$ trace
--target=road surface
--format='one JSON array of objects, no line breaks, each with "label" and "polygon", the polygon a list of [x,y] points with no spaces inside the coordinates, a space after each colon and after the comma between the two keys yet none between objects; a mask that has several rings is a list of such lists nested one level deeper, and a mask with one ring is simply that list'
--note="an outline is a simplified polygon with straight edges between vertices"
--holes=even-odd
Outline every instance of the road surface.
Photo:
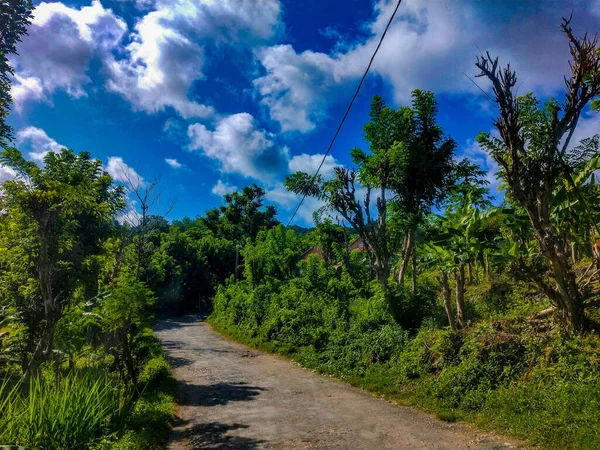
[{"label": "road surface", "polygon": [[446,423],[410,407],[401,407],[341,382],[312,372],[282,358],[254,350],[229,340],[217,333],[199,315],[159,321],[154,329],[170,358],[179,387],[179,416],[167,448],[172,449],[344,449],[516,449],[510,441],[462,425]]}]

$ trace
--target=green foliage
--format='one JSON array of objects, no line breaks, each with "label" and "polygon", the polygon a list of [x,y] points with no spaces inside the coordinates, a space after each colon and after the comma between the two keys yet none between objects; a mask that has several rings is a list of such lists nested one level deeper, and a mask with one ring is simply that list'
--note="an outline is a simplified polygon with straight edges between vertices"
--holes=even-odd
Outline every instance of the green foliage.
[{"label": "green foliage", "polygon": [[10,91],[11,77],[15,75],[14,68],[9,62],[8,58],[12,55],[17,55],[16,46],[22,36],[27,34],[27,27],[30,23],[33,6],[31,0],[8,0],[3,2],[0,11],[0,146],[4,146],[6,140],[11,139],[12,135],[12,128],[6,124],[6,119],[9,113],[12,102]]},{"label": "green foliage", "polygon": [[257,185],[243,187],[241,192],[230,193],[223,196],[226,204],[216,209],[207,211],[206,216],[200,219],[203,226],[218,236],[238,242],[244,242],[247,238],[254,239],[260,230],[271,228],[279,223],[275,218],[277,212],[274,206],[270,205],[263,208],[265,190]]},{"label": "green foliage", "polygon": [[11,387],[9,380],[5,380],[0,389],[0,444],[20,445],[35,449],[69,449],[87,446],[113,426],[121,421],[127,408],[127,401],[122,399],[118,389],[111,379],[104,374],[75,372],[56,383],[46,382],[36,376],[30,379],[28,387],[19,383]]}]

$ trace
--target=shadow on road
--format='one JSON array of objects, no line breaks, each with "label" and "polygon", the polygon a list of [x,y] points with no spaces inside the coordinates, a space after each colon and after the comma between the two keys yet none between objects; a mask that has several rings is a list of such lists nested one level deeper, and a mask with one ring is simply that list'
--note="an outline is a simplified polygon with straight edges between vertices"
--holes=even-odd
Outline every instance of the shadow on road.
[{"label": "shadow on road", "polygon": [[195,385],[183,382],[179,382],[180,400],[180,405],[193,406],[210,406],[225,405],[230,402],[239,401],[249,401],[258,395],[265,389],[257,386],[252,386],[242,382],[236,383],[221,382],[210,385]]},{"label": "shadow on road", "polygon": [[174,329],[178,329],[183,327],[195,325],[200,322],[204,322],[208,316],[207,314],[195,314],[193,315],[189,315],[178,317],[168,317],[158,318],[158,320],[154,327],[154,331],[160,331]]},{"label": "shadow on road", "polygon": [[248,425],[238,424],[225,424],[217,422],[209,423],[199,424],[186,431],[186,435],[190,440],[190,448],[194,450],[201,449],[246,449],[250,450],[259,448],[258,446],[266,441],[227,434],[231,431],[248,428]]}]

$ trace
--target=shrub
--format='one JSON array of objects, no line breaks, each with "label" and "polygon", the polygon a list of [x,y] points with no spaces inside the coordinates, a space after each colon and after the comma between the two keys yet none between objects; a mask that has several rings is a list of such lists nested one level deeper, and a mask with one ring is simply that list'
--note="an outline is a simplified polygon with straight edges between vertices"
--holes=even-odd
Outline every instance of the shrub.
[{"label": "shrub", "polygon": [[168,380],[171,375],[171,368],[167,360],[162,355],[150,359],[144,366],[138,378],[138,383],[141,390],[153,389]]}]

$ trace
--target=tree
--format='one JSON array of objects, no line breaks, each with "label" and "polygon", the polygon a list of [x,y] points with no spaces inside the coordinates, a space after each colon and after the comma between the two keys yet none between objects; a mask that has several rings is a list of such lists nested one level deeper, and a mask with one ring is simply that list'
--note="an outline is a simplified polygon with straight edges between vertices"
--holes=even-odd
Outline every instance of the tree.
[{"label": "tree", "polygon": [[340,225],[334,225],[330,219],[321,220],[316,216],[316,228],[311,235],[316,241],[319,249],[321,249],[323,259],[326,266],[329,266],[334,263],[335,259],[336,253],[343,258],[347,255],[340,255],[339,249],[345,244],[347,246],[345,230]]},{"label": "tree", "polygon": [[5,182],[0,188],[4,203],[3,214],[9,217],[21,218],[19,236],[14,237],[17,242],[21,242],[31,250],[31,263],[28,268],[29,276],[36,281],[30,295],[35,299],[27,313],[39,315],[42,319],[37,322],[30,321],[31,337],[35,339],[27,369],[30,373],[37,371],[41,363],[52,356],[56,326],[78,283],[87,277],[86,267],[84,263],[89,256],[96,254],[101,250],[103,242],[112,232],[117,211],[123,209],[123,189],[114,186],[111,178],[102,168],[101,161],[91,159],[90,154],[83,152],[77,155],[71,150],[64,149],[57,153],[49,153],[44,159],[44,167],[39,167],[35,163],[25,160],[20,152],[13,148],[9,148],[0,153],[0,163],[18,172],[16,178]]},{"label": "tree", "polygon": [[216,209],[209,210],[202,220],[203,224],[216,235],[237,242],[244,243],[247,238],[254,239],[259,231],[276,226],[279,222],[275,217],[277,213],[276,207],[269,205],[263,208],[265,193],[264,189],[256,185],[243,187],[241,192],[228,193],[224,196],[225,204]]},{"label": "tree", "polygon": [[123,272],[99,302],[98,312],[102,319],[102,328],[108,337],[107,344],[109,352],[114,358],[114,363],[118,370],[124,383],[134,387],[137,382],[139,370],[135,360],[135,337],[140,330],[150,325],[151,316],[149,312],[155,300],[153,292],[134,275]]},{"label": "tree", "polygon": [[118,170],[120,178],[124,180],[128,191],[135,197],[135,201],[139,204],[140,214],[134,209],[133,209],[123,216],[126,224],[130,226],[133,232],[136,252],[136,279],[147,281],[147,271],[150,263],[150,259],[152,252],[149,240],[149,234],[161,228],[167,229],[168,224],[165,218],[169,214],[173,207],[172,200],[163,215],[150,214],[157,207],[162,196],[162,192],[159,188],[160,179],[157,177],[151,182],[147,182],[137,173],[124,166],[119,165]]},{"label": "tree", "polygon": [[436,123],[437,113],[437,102],[432,92],[416,90],[412,94],[412,109],[406,107],[402,118],[405,123],[401,126],[405,131],[404,138],[396,143],[399,147],[394,166],[394,174],[389,189],[397,196],[394,200],[395,222],[404,232],[402,251],[402,262],[398,276],[399,284],[403,283],[408,264],[415,251],[415,232],[433,206],[437,205],[443,200],[454,183],[455,169],[453,158],[456,145],[454,140],[445,136],[442,127]]},{"label": "tree", "polygon": [[11,77],[15,75],[14,69],[10,64],[8,60],[8,56],[17,54],[16,47],[22,36],[27,34],[27,27],[30,23],[33,6],[31,0],[3,0],[0,4],[0,145],[4,145],[5,141],[12,139],[12,129],[7,125],[5,121],[10,111],[10,107],[12,100],[10,93],[10,87]]},{"label": "tree", "polygon": [[564,178],[570,181],[573,168],[583,160],[588,159],[593,148],[585,144],[572,148],[570,144],[582,111],[600,92],[600,55],[597,51],[597,38],[586,36],[579,38],[573,34],[569,19],[564,19],[561,27],[568,40],[572,60],[570,64],[571,73],[569,78],[565,78],[566,87],[565,98],[562,104],[551,98],[543,107],[531,93],[517,98],[514,91],[517,81],[516,74],[508,65],[503,69],[498,68],[498,59],[492,59],[489,54],[478,57],[476,65],[481,71],[478,76],[485,77],[491,81],[499,116],[494,123],[499,133],[500,139],[485,133],[479,136],[478,141],[500,165],[500,175],[506,181],[510,197],[525,209],[533,227],[536,240],[542,254],[547,260],[554,286],[546,282],[545,278],[531,270],[530,274],[540,288],[561,311],[566,322],[574,329],[581,330],[584,326],[584,309],[587,296],[577,279],[568,254],[568,242],[564,235],[551,219],[551,207],[558,180]]},{"label": "tree", "polygon": [[[395,239],[391,239],[390,215],[393,210],[395,217],[395,232],[406,236],[403,247],[403,261],[407,262],[413,253],[416,226],[431,206],[442,198],[451,180],[454,141],[444,138],[442,129],[434,122],[437,110],[435,99],[431,92],[414,90],[412,107],[404,106],[397,110],[387,107],[380,96],[373,97],[370,114],[371,120],[364,128],[365,139],[369,144],[369,153],[357,148],[351,151],[352,158],[359,168],[355,170],[336,166],[334,179],[328,180],[301,172],[286,177],[286,187],[293,192],[315,197],[326,202],[327,207],[345,219],[365,243],[365,250],[378,281],[382,286],[391,313],[399,321],[398,312],[388,291],[388,280],[390,273],[390,259],[399,247]],[[371,194],[378,192],[374,207],[377,217],[372,216]],[[357,200],[357,188],[364,188],[364,201]]]}]

